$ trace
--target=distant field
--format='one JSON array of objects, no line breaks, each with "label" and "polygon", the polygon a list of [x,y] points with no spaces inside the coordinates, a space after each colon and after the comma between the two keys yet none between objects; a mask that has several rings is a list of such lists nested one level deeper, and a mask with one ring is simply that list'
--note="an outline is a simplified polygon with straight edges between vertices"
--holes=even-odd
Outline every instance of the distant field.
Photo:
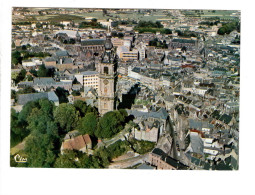
[{"label": "distant field", "polygon": [[[106,19],[112,19],[133,20],[139,20],[150,21],[154,22],[162,20],[170,20],[175,18],[171,16],[167,16],[165,12],[161,10],[159,10],[156,12],[152,12],[150,15],[146,14],[141,14],[137,12],[132,12],[132,9],[130,12],[112,13],[109,12],[108,15],[103,16],[103,11],[98,11],[73,14],[59,15],[45,15],[29,16],[25,16],[25,18],[21,18],[14,16],[13,18],[16,22],[21,21],[44,21],[49,20],[55,22],[63,21],[63,20],[79,22],[84,21],[85,18],[95,18],[99,20]],[[234,10],[181,10],[182,13],[188,17],[196,17],[207,18],[218,17],[221,19],[232,19],[237,18],[231,14],[238,12]]]},{"label": "distant field", "polygon": [[[157,13],[157,16],[156,14],[154,15],[144,16],[143,14],[133,13],[125,13],[127,14],[122,13],[118,14],[112,13],[108,14],[111,16],[103,16],[103,12],[102,11],[98,11],[96,12],[87,13],[81,14],[77,14],[77,16],[90,17],[94,17],[100,20],[101,19],[112,19],[116,18],[133,20],[133,19],[136,20],[138,19],[148,21],[152,21],[154,22],[161,19],[166,19],[167,16],[164,14]],[[170,20],[170,17],[169,18]]]},{"label": "distant field", "polygon": [[52,21],[57,22],[65,20],[72,20],[78,22],[82,21],[86,18],[95,18],[99,20],[106,19],[117,19],[117,18],[125,20],[138,20],[150,21],[155,22],[159,20],[169,20],[173,18],[166,15],[166,14],[161,11],[156,12],[158,13],[153,13],[150,15],[145,15],[133,12],[123,13],[115,14],[117,13],[109,13],[107,17],[107,15],[103,16],[103,12],[101,11],[93,11],[95,12],[86,13],[82,13],[63,15],[43,15],[29,16],[25,16],[25,20],[24,18],[12,17],[16,21],[14,22],[29,21],[44,21],[48,20]]},{"label": "distant field", "polygon": [[235,10],[213,10],[215,11],[211,10],[183,10],[182,13],[186,15],[188,18],[188,16],[193,17],[201,16],[199,17],[204,18],[219,17],[221,19],[235,19],[236,17],[231,14],[238,12]]}]

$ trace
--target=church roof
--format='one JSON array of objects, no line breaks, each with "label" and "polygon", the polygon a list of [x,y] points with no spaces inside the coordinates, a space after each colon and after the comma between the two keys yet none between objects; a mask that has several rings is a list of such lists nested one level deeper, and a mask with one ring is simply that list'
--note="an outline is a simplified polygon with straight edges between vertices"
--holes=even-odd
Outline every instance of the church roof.
[{"label": "church roof", "polygon": [[39,99],[46,98],[51,101],[56,102],[60,101],[59,100],[56,94],[54,93],[56,92],[43,92],[41,93],[22,94],[19,94],[18,97],[18,104],[20,105],[24,105],[28,102],[30,101],[34,101]]},{"label": "church roof", "polygon": [[56,56],[61,57],[69,56],[67,51],[63,50],[65,51],[58,51],[56,52]]},{"label": "church roof", "polygon": [[105,44],[105,40],[103,39],[87,39],[89,40],[85,40],[81,41],[81,45],[83,46],[92,45],[104,45]]},{"label": "church roof", "polygon": [[187,39],[173,39],[172,42],[186,43],[195,43],[195,40]]}]

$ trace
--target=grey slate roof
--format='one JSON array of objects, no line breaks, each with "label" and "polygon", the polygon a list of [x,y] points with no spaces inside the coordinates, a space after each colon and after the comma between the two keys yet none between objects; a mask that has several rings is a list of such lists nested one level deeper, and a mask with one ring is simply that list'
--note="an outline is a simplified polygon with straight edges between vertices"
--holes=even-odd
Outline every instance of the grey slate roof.
[{"label": "grey slate roof", "polygon": [[226,124],[229,124],[232,119],[232,117],[230,115],[224,114],[218,119],[220,120]]},{"label": "grey slate roof", "polygon": [[104,39],[90,39],[82,41],[81,40],[81,44],[82,46],[91,45],[104,45],[105,41]]},{"label": "grey slate roof", "polygon": [[153,170],[155,168],[151,166],[146,164],[143,164],[139,166],[138,165],[137,169],[152,169]]},{"label": "grey slate roof", "polygon": [[96,71],[83,71],[85,72],[81,72],[80,74],[87,75],[91,75],[100,74]]},{"label": "grey slate roof", "polygon": [[185,39],[173,39],[172,42],[186,43],[195,43],[195,40]]},{"label": "grey slate roof", "polygon": [[23,94],[19,94],[18,97],[18,104],[20,105],[24,105],[28,102],[30,101],[34,101],[40,99],[45,98],[49,100],[54,102],[58,102],[59,100],[56,94],[54,93],[56,92],[42,92],[44,93],[39,93]]},{"label": "grey slate roof", "polygon": [[204,146],[202,139],[197,135],[199,134],[191,132],[190,135],[190,142],[192,150],[192,152],[203,155],[203,148],[204,150],[203,144]]},{"label": "grey slate roof", "polygon": [[57,58],[53,56],[54,57],[48,57],[44,58],[44,61],[48,62],[53,61],[57,61]]},{"label": "grey slate roof", "polygon": [[54,85],[56,82],[53,78],[49,77],[40,77],[42,78],[39,77],[37,78],[35,78],[34,81],[34,85]]},{"label": "grey slate roof", "polygon": [[166,108],[162,108],[156,112],[143,112],[135,110],[127,110],[128,114],[131,115],[132,115],[137,118],[137,117],[148,118],[153,118],[162,119],[166,120],[168,118],[168,114],[166,110],[164,109]]},{"label": "grey slate roof", "polygon": [[134,72],[139,73],[141,72],[141,68],[137,67],[135,67],[131,70]]},{"label": "grey slate roof", "polygon": [[192,119],[189,119],[189,128],[198,130],[202,130],[202,128],[208,128],[212,129],[213,127],[213,125],[205,121],[201,121]]},{"label": "grey slate roof", "polygon": [[50,91],[52,92],[48,92],[48,98],[49,100],[54,102],[58,102],[59,100],[58,96],[54,93],[56,92]]},{"label": "grey slate roof", "polygon": [[56,56],[61,57],[68,56],[69,55],[67,51],[57,51],[56,54]]},{"label": "grey slate roof", "polygon": [[60,86],[62,87],[66,86],[70,86],[72,85],[72,81],[58,82],[56,82],[53,78],[49,77],[44,77],[38,78],[40,77],[36,78],[35,78],[33,82],[21,82],[20,81],[19,86],[32,86],[37,87],[35,86],[42,87],[52,87],[50,86],[56,87]]},{"label": "grey slate roof", "polygon": [[64,58],[63,60],[63,64],[69,64],[73,63],[73,60],[70,58]]}]

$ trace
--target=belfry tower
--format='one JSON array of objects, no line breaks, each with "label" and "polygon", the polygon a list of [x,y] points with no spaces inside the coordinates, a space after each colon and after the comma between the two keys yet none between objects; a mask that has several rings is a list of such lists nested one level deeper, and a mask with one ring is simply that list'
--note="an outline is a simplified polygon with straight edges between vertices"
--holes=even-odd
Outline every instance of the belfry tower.
[{"label": "belfry tower", "polygon": [[115,102],[116,75],[116,71],[117,67],[115,51],[114,53],[113,49],[113,45],[111,41],[111,36],[107,35],[105,43],[105,51],[102,57],[102,59],[101,63],[99,63],[97,68],[99,73],[99,77],[98,98],[98,110],[100,114],[100,115],[104,115],[106,112],[113,111],[115,108],[116,100]]}]

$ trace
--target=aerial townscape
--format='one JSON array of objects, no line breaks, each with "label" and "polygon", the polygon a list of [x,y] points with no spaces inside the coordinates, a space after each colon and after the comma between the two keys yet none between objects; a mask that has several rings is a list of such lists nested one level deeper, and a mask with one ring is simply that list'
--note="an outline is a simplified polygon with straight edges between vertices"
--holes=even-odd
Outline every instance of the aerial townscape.
[{"label": "aerial townscape", "polygon": [[147,169],[158,170],[239,170],[239,113],[240,79],[240,22],[241,12],[236,10],[192,10],[148,9],[54,8],[12,7],[11,91],[10,160],[10,167],[67,168]]}]

